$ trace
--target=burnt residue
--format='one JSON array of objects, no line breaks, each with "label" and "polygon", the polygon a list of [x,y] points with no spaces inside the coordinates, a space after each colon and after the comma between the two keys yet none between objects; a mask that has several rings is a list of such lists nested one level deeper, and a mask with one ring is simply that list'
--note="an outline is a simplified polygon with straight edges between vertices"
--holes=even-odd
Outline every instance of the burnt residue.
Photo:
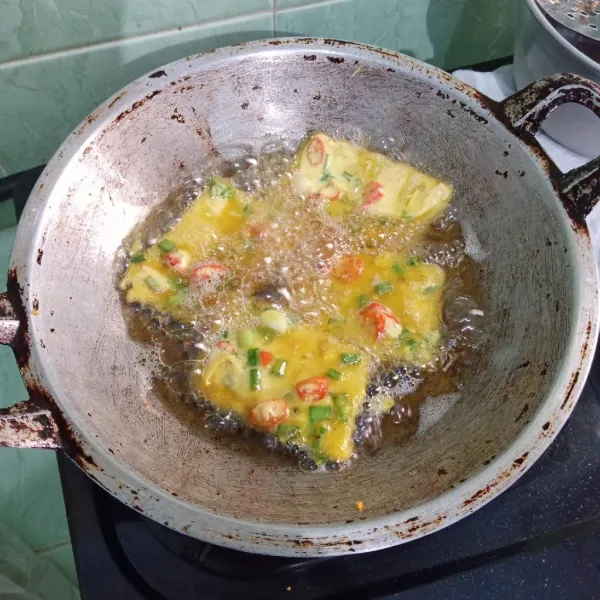
[{"label": "burnt residue", "polygon": [[246,110],[248,108],[249,104],[248,100],[247,102],[246,100],[245,102],[241,104],[241,108],[244,110]]},{"label": "burnt residue", "polygon": [[109,109],[113,107],[125,94],[125,92],[120,93],[115,99],[111,101],[111,102],[108,106]]},{"label": "burnt residue", "polygon": [[176,121],[179,123],[185,123],[185,118],[179,112],[177,108],[175,108],[173,114],[171,115],[171,119]]},{"label": "burnt residue", "polygon": [[37,264],[41,266],[44,252],[43,251],[42,249],[38,249],[37,253],[37,257],[36,260]]},{"label": "burnt residue", "polygon": [[307,61],[316,61],[316,55],[304,55],[304,60]]},{"label": "burnt residue", "polygon": [[343,63],[345,59],[341,57],[328,56],[326,57],[328,61],[334,64],[339,64]]},{"label": "burnt residue", "polygon": [[518,467],[522,466],[526,459],[529,454],[529,452],[525,452],[522,456],[518,458],[513,461],[513,465],[520,466]]},{"label": "burnt residue", "polygon": [[39,300],[36,298],[34,298],[32,303],[32,307],[35,312],[39,311]]},{"label": "burnt residue", "polygon": [[519,414],[516,418],[514,422],[516,423],[520,421],[523,417],[529,410],[529,404],[525,404],[521,410]]},{"label": "burnt residue", "polygon": [[546,422],[542,427],[542,429],[544,432],[548,430],[551,424],[550,422]]},{"label": "burnt residue", "polygon": [[[50,413],[54,427],[58,433],[53,428],[57,448],[59,445],[70,457],[86,470],[92,467],[99,469],[97,463],[84,450],[83,445],[74,432],[67,420],[49,392],[37,382],[30,369],[30,346],[31,340],[28,325],[27,312],[22,300],[23,290],[18,281],[17,271],[14,267],[8,274],[6,295],[10,303],[15,316],[20,324],[11,345],[18,363],[19,369],[30,398],[27,402],[27,409],[32,411],[37,410],[41,412],[46,411]],[[40,436],[40,440],[47,442],[50,434],[50,429],[45,428]],[[36,311],[37,299],[32,303]]]},{"label": "burnt residue", "polygon": [[163,70],[158,70],[149,75],[149,78],[158,78],[166,76],[168,74]]},{"label": "burnt residue", "polygon": [[561,409],[564,409],[571,397],[574,388],[579,378],[579,370],[577,370],[573,375],[570,382],[569,387],[565,396],[565,398],[561,406]]},{"label": "burnt residue", "polygon": [[161,93],[162,93],[162,90],[155,90],[148,94],[142,99],[133,103],[131,107],[119,114],[115,120],[115,124],[119,122],[127,116],[142,106],[148,101],[152,99]]}]

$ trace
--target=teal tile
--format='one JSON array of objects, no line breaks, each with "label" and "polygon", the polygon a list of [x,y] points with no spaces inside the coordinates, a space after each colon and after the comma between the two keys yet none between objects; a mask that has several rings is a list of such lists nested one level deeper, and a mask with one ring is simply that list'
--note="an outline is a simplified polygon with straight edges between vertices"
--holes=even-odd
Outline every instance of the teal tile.
[{"label": "teal tile", "polygon": [[77,575],[75,565],[72,547],[69,542],[47,550],[37,551],[36,553],[39,558],[50,562],[62,573],[71,584],[78,585]]},{"label": "teal tile", "polygon": [[40,554],[35,552],[9,527],[4,523],[0,522],[0,597],[7,600],[11,598],[17,599],[42,600],[77,600],[79,596],[77,584],[64,574],[52,553]]},{"label": "teal tile", "polygon": [[[16,223],[16,217],[12,201],[5,201],[0,203],[0,230],[3,229],[14,226]],[[0,177],[2,176],[0,173]]]},{"label": "teal tile", "polygon": [[76,47],[174,28],[196,25],[216,20],[272,9],[272,0],[130,0],[106,0],[82,2],[78,0],[0,0],[0,62]]},{"label": "teal tile", "polygon": [[323,2],[329,0],[276,0],[276,8],[279,10],[288,8],[292,7],[296,7]]},{"label": "teal tile", "polygon": [[298,35],[335,38],[366,43],[403,52],[447,69],[451,69],[511,55],[513,44],[518,0],[370,0],[348,0],[325,2],[289,9],[280,9],[288,3],[294,4],[297,0],[285,0],[283,5],[278,1],[276,19],[276,32],[277,36]]},{"label": "teal tile", "polygon": [[168,62],[213,48],[251,40],[272,37],[272,15],[239,19],[217,25],[213,24],[190,29],[125,41],[114,45],[61,54],[51,58],[28,61],[24,64],[8,68],[0,66],[0,121],[2,128],[0,139],[0,162],[11,172],[33,167],[48,160],[64,139],[95,107],[120,88],[139,76]]}]

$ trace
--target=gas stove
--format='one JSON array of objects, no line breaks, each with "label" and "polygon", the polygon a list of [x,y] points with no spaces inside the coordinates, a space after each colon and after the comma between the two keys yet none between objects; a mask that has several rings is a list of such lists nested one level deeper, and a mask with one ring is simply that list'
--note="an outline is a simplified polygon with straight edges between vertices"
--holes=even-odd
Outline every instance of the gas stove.
[{"label": "gas stove", "polygon": [[[306,559],[279,558],[240,552],[205,543],[166,528],[118,502],[97,485],[61,452],[57,456],[82,599],[87,600],[183,600],[190,598],[208,600],[239,598],[253,599],[352,600],[388,599],[413,600],[461,599],[512,600],[587,600],[600,599],[600,357],[598,353],[585,389],[569,421],[548,451],[512,488],[474,514],[440,532],[400,546],[375,552],[341,557]],[[12,198],[18,217],[42,168],[38,168],[0,180],[0,200]]]}]

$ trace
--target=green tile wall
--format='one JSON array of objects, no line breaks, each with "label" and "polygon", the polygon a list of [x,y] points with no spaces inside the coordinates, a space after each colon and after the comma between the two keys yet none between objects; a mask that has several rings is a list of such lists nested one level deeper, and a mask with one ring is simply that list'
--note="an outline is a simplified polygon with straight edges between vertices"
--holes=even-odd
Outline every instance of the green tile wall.
[{"label": "green tile wall", "polygon": [[448,69],[509,55],[512,51],[513,27],[519,0],[217,0],[31,0],[0,0],[0,168],[15,172],[47,161],[66,136],[92,109],[127,82],[166,62],[213,47],[273,36],[303,35],[334,37],[363,42],[399,50]]},{"label": "green tile wall", "polygon": [[[213,47],[276,36],[323,36],[363,42],[399,50],[448,69],[511,55],[518,0],[0,0],[0,174],[17,172],[46,162],[71,130],[98,104],[131,80],[163,64]],[[48,577],[70,580],[56,598],[69,598],[75,575],[55,458],[51,452],[0,449],[0,548],[8,535],[29,550],[31,562],[49,565]],[[9,349],[0,347],[0,406],[7,406],[25,397],[25,391]],[[8,204],[0,205],[0,273],[5,271],[14,233],[14,214]],[[0,579],[3,574],[0,552]]]}]

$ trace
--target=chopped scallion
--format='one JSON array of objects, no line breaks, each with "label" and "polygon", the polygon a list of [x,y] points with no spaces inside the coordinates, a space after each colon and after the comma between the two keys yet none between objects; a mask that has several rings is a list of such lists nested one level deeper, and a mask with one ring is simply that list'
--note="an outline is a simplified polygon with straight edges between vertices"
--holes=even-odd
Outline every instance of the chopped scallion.
[{"label": "chopped scallion", "polygon": [[162,239],[158,244],[159,249],[164,253],[170,252],[174,250],[176,246],[174,242],[173,241],[166,239]]},{"label": "chopped scallion", "polygon": [[252,348],[247,351],[247,361],[249,366],[252,367],[258,367],[259,363],[259,356],[260,350],[257,348]]},{"label": "chopped scallion", "polygon": [[133,263],[138,263],[142,262],[146,260],[146,255],[142,252],[135,252],[130,258],[130,262]]},{"label": "chopped scallion", "polygon": [[391,283],[387,282],[383,282],[374,286],[375,288],[376,293],[381,296],[390,292],[393,290],[393,286]]},{"label": "chopped scallion", "polygon": [[400,276],[402,276],[404,273],[404,269],[396,262],[392,265],[392,269]]},{"label": "chopped scallion", "polygon": [[343,317],[341,316],[337,315],[328,318],[328,323],[329,325],[342,324],[345,322]]},{"label": "chopped scallion", "polygon": [[252,368],[250,371],[250,389],[253,391],[259,391],[261,388],[261,378],[260,371],[256,368]]},{"label": "chopped scallion", "polygon": [[401,215],[401,219],[405,221],[409,221],[412,220],[413,216],[405,210],[404,210]]},{"label": "chopped scallion", "polygon": [[399,338],[400,340],[404,340],[408,338],[409,337],[411,333],[409,329],[403,328],[400,334]]},{"label": "chopped scallion", "polygon": [[153,276],[149,275],[144,278],[144,282],[151,290],[155,292],[159,292],[161,288],[159,283]]},{"label": "chopped scallion", "polygon": [[350,173],[346,171],[343,172],[343,177],[349,182],[355,177]]},{"label": "chopped scallion", "polygon": [[227,340],[229,337],[229,331],[227,330],[223,330],[221,333],[221,338],[225,340]]},{"label": "chopped scallion", "polygon": [[339,380],[342,379],[342,373],[334,369],[329,369],[327,372],[327,376],[331,379],[335,380]]},{"label": "chopped scallion", "polygon": [[233,195],[233,189],[231,186],[227,186],[223,184],[218,182],[214,182],[211,186],[211,197],[216,198],[230,199]]},{"label": "chopped scallion", "polygon": [[417,264],[417,259],[414,257],[409,257],[406,262],[407,265],[410,266],[416,266]]},{"label": "chopped scallion", "polygon": [[437,286],[435,285],[430,285],[425,288],[424,289],[422,293],[424,294],[422,295],[426,295],[431,293],[437,289]]},{"label": "chopped scallion", "polygon": [[365,307],[368,302],[368,297],[365,295],[361,295],[357,298],[360,309],[361,308]]},{"label": "chopped scallion", "polygon": [[287,361],[283,359],[278,359],[272,367],[270,373],[278,377],[283,377],[285,374],[287,366]]},{"label": "chopped scallion", "polygon": [[295,425],[285,424],[280,424],[277,429],[277,436],[285,441],[296,441],[300,435],[301,431],[300,427]]},{"label": "chopped scallion", "polygon": [[185,301],[186,297],[186,293],[183,291],[178,291],[172,296],[168,299],[168,304],[171,306],[177,306],[181,304]]},{"label": "chopped scallion", "polygon": [[343,394],[341,395],[334,395],[332,399],[336,411],[336,415],[341,422],[347,423],[348,418],[348,414],[349,398],[348,394]]},{"label": "chopped scallion", "polygon": [[409,348],[409,349],[413,350],[416,349],[417,345],[418,345],[417,341],[411,338],[412,339],[407,340],[407,342],[406,343]]},{"label": "chopped scallion", "polygon": [[352,354],[342,353],[341,356],[341,360],[343,364],[348,365],[355,365],[360,363],[361,361],[361,354]]},{"label": "chopped scallion", "polygon": [[332,411],[331,406],[311,406],[309,409],[309,418],[311,422],[322,421],[331,419],[331,413]]},{"label": "chopped scallion", "polygon": [[188,283],[185,279],[178,277],[170,276],[172,277],[168,277],[168,281],[171,287],[177,290],[184,290],[188,288]]}]

